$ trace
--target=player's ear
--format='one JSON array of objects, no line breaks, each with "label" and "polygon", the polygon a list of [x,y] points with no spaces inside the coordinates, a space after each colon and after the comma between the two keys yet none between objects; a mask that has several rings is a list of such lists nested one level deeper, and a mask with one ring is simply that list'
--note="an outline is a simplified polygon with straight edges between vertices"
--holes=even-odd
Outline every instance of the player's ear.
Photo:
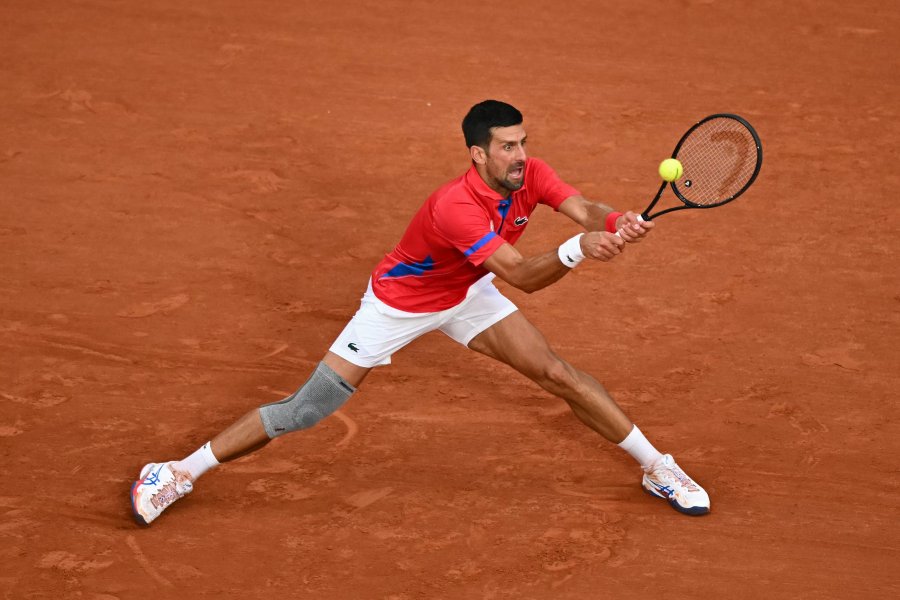
[{"label": "player's ear", "polygon": [[477,145],[474,145],[469,148],[472,161],[478,164],[485,164],[487,159],[487,154],[485,150],[481,147]]}]

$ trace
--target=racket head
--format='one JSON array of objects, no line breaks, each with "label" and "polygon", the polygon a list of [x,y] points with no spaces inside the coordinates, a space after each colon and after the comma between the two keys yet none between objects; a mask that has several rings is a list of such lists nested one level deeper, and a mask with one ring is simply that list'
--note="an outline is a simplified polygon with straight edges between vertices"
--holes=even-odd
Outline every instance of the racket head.
[{"label": "racket head", "polygon": [[735,114],[720,113],[708,116],[697,123],[687,131],[675,147],[672,157],[680,161],[683,167],[683,175],[679,180],[671,182],[671,187],[676,196],[689,208],[711,208],[731,202],[745,192],[755,180],[760,170],[763,158],[761,141],[757,133],[747,120]]}]

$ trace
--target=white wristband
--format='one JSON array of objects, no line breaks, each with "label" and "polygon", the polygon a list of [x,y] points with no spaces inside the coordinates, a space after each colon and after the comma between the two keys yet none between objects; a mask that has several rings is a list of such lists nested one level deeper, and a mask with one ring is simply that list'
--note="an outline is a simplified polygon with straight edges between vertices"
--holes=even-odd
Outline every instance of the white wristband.
[{"label": "white wristband", "polygon": [[580,240],[584,233],[574,236],[559,246],[558,253],[559,259],[566,267],[573,268],[579,264],[585,257],[581,249]]}]

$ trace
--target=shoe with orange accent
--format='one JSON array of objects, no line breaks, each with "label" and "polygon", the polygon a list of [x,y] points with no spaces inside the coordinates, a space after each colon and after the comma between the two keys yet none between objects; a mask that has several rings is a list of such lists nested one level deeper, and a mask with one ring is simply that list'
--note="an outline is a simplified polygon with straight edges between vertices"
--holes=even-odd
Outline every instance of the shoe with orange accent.
[{"label": "shoe with orange accent", "polygon": [[131,500],[134,519],[138,524],[146,526],[158,517],[168,506],[193,490],[193,483],[187,473],[172,469],[172,462],[167,463],[152,463],[145,465],[141,471],[139,479],[133,483],[131,494]]},{"label": "shoe with orange accent", "polygon": [[643,488],[650,494],[667,500],[677,511],[690,515],[704,515],[710,513],[710,500],[707,492],[687,475],[676,463],[671,455],[666,454],[656,461],[650,468],[645,471],[642,482]]}]

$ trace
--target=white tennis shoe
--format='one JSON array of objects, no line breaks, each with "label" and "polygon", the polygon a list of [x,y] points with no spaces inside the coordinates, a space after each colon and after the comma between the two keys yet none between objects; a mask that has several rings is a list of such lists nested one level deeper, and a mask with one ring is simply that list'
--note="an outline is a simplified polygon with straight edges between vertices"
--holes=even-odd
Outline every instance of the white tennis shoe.
[{"label": "white tennis shoe", "polygon": [[703,515],[710,512],[710,500],[707,492],[686,474],[676,463],[671,455],[665,454],[652,465],[643,475],[642,486],[650,494],[667,500],[675,510],[690,515]]},{"label": "white tennis shoe", "polygon": [[131,494],[131,501],[134,518],[138,524],[147,526],[154,520],[169,506],[177,500],[192,491],[193,484],[188,473],[172,469],[172,462],[167,463],[152,463],[145,465],[141,471],[139,479],[133,483]]}]

